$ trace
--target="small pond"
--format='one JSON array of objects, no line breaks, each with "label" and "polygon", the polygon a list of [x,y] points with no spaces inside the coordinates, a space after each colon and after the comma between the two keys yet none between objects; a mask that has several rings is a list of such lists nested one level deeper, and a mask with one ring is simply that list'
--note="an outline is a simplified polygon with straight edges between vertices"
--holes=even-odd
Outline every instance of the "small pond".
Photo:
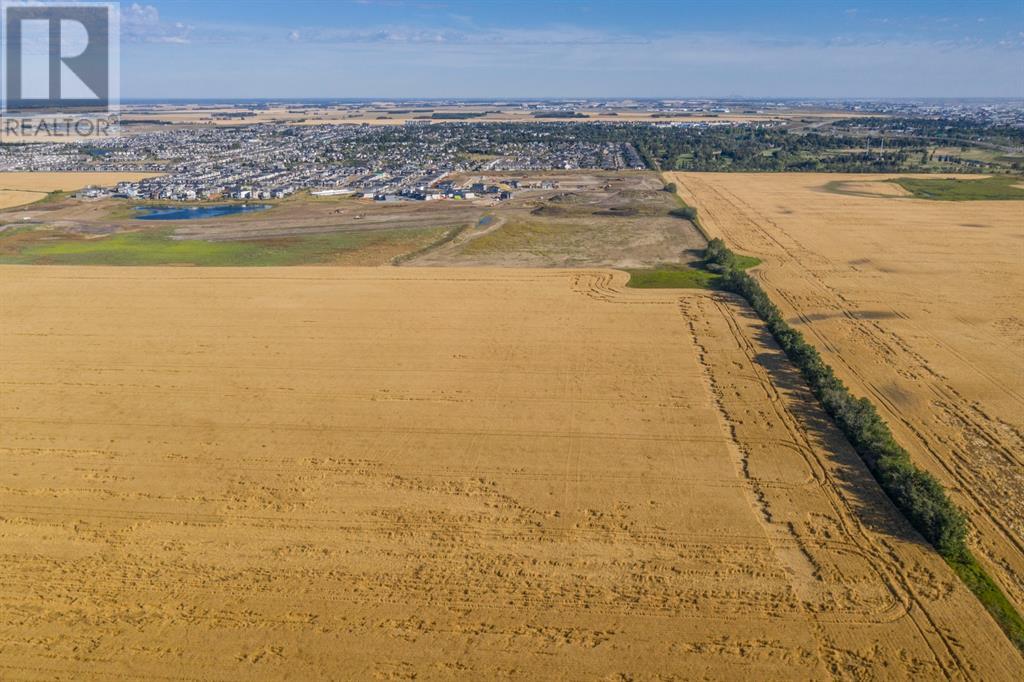
[{"label": "small pond", "polygon": [[226,204],[222,205],[211,205],[184,207],[174,206],[139,206],[134,209],[138,212],[135,219],[144,220],[188,220],[213,218],[242,213],[255,212],[268,209],[272,206],[265,204]]}]

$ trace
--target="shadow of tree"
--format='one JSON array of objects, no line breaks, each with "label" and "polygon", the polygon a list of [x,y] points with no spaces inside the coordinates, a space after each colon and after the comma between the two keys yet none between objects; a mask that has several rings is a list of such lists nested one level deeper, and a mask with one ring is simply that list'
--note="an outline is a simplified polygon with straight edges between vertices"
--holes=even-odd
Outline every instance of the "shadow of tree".
[{"label": "shadow of tree", "polygon": [[785,402],[786,408],[806,434],[814,448],[825,455],[826,460],[822,462],[830,478],[859,522],[873,532],[915,543],[934,551],[930,544],[917,532],[887,496],[845,436],[824,410],[796,366],[790,361],[760,318],[744,300],[735,296],[728,296],[729,303],[739,318],[754,321],[756,330],[755,339],[764,350],[755,357],[755,361],[766,371],[776,389],[788,398]]}]

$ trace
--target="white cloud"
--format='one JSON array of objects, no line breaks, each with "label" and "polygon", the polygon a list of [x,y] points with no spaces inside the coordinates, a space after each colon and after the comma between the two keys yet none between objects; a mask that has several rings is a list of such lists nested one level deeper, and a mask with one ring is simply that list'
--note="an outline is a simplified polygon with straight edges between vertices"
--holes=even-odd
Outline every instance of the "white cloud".
[{"label": "white cloud", "polygon": [[141,26],[154,26],[160,24],[159,12],[157,8],[151,5],[141,5],[138,3],[132,3],[131,5],[123,9],[121,15],[121,20],[123,25]]},{"label": "white cloud", "polygon": [[120,15],[122,38],[128,42],[163,44],[186,44],[190,43],[189,35],[191,31],[191,27],[181,22],[170,24],[163,22],[160,17],[159,11],[154,5],[144,5],[136,2],[122,7]]},{"label": "white cloud", "polygon": [[[691,96],[708,95],[862,97],[1015,95],[1021,90],[1020,58],[1024,53],[1024,42],[1014,36],[1001,43],[969,36],[941,41],[878,33],[840,34],[827,39],[781,38],[750,32],[666,32],[646,34],[556,24],[538,28],[463,29],[399,25],[342,29],[306,26],[291,28],[226,25],[167,30],[158,17],[145,42],[192,41],[187,60],[178,64],[182,80],[173,96],[452,96]],[[354,64],[374,64],[372,79]],[[213,60],[219,65],[216,74],[205,68]]]}]

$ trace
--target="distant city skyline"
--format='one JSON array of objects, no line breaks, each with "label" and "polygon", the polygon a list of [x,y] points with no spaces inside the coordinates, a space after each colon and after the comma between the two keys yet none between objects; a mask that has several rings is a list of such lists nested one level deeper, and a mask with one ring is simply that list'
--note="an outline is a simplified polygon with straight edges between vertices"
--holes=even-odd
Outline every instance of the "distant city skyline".
[{"label": "distant city skyline", "polygon": [[721,2],[715,3],[645,2],[542,2],[519,0],[513,3],[434,2],[429,0],[242,2],[158,0],[146,3],[122,2],[122,95],[124,99],[331,98],[390,98],[756,97],[854,98],[935,97],[1024,97],[1024,3],[1015,0],[960,2]]}]

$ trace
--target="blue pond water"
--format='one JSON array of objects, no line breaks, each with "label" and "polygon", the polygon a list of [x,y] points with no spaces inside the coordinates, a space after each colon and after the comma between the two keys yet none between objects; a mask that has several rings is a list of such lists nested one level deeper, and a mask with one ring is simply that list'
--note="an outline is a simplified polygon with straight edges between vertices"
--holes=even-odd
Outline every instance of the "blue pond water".
[{"label": "blue pond water", "polygon": [[185,207],[167,206],[147,206],[135,207],[138,212],[136,219],[143,220],[188,220],[219,217],[229,215],[266,210],[272,206],[264,204],[233,204],[231,205],[220,205]]}]

